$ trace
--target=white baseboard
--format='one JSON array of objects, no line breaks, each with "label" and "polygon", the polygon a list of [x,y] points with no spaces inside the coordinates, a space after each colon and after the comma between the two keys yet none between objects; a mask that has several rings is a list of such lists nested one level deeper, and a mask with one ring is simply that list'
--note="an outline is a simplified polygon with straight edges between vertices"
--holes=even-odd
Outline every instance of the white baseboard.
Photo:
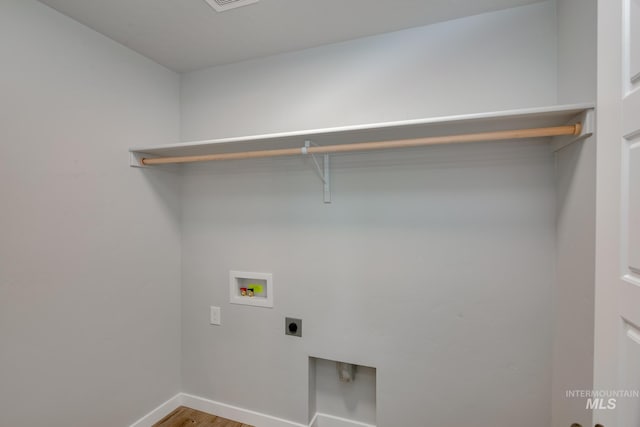
[{"label": "white baseboard", "polygon": [[156,423],[161,420],[177,408],[182,405],[182,393],[179,393],[162,404],[134,423],[129,427],[152,427]]},{"label": "white baseboard", "polygon": [[179,393],[134,423],[129,427],[151,427],[180,406],[184,406],[257,427],[376,427],[376,426],[317,412],[309,425],[298,423],[250,410],[183,393]]},{"label": "white baseboard", "polygon": [[309,427],[375,427],[377,426],[365,423],[347,419],[327,414],[320,413],[316,413],[311,422]]}]

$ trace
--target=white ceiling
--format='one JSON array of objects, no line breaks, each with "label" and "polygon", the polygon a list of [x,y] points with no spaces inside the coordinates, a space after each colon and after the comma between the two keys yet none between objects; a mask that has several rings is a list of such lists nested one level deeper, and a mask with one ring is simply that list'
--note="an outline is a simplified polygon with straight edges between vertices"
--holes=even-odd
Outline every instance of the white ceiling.
[{"label": "white ceiling", "polygon": [[44,3],[97,31],[173,70],[182,72],[290,51],[423,25],[538,2],[542,0],[394,0],[390,1],[354,0],[261,0],[257,3],[220,13],[215,11],[202,0],[39,0]]}]

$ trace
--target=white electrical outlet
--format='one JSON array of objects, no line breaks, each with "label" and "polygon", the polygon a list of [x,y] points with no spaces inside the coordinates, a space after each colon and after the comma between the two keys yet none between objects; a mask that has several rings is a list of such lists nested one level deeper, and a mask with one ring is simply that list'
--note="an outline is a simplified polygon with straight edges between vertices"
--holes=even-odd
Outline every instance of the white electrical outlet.
[{"label": "white electrical outlet", "polygon": [[213,325],[221,325],[221,311],[220,307],[211,306],[210,309],[210,324]]}]

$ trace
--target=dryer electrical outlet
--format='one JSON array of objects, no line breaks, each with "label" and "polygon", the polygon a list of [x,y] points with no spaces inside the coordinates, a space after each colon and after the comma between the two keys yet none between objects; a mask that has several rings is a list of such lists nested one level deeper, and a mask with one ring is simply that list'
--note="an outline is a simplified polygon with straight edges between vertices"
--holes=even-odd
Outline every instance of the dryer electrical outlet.
[{"label": "dryer electrical outlet", "polygon": [[302,337],[302,320],[300,319],[286,317],[285,320],[285,334],[298,337]]}]

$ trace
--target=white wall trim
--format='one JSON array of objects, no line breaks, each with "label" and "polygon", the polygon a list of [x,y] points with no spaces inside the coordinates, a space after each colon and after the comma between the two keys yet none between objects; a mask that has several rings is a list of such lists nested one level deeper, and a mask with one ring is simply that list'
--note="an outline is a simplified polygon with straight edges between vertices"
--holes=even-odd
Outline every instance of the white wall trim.
[{"label": "white wall trim", "polygon": [[151,427],[167,415],[177,408],[182,405],[182,393],[179,393],[168,400],[141,418],[129,427]]},{"label": "white wall trim", "polygon": [[310,422],[309,427],[317,427],[317,419],[320,413],[316,412],[313,417],[311,421]]},{"label": "white wall trim", "polygon": [[192,395],[184,393],[179,393],[144,416],[129,427],[151,427],[181,405],[184,406],[257,427],[375,427],[377,426],[317,412],[309,425],[298,423],[269,415]]},{"label": "white wall trim", "polygon": [[377,426],[357,421],[347,419],[327,414],[321,413],[316,413],[311,422],[310,427],[375,427]]}]

